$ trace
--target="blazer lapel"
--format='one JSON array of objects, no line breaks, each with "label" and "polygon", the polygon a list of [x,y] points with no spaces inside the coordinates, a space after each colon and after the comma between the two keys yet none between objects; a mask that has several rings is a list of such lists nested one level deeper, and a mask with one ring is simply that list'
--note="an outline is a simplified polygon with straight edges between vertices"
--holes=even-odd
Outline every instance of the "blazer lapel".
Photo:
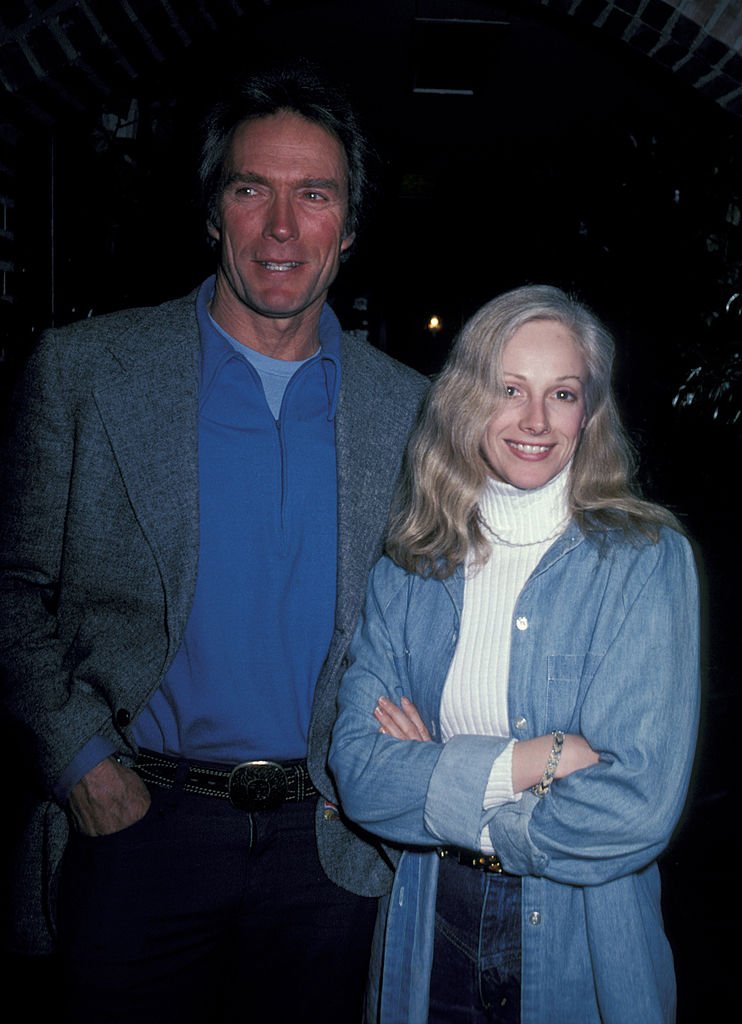
[{"label": "blazer lapel", "polygon": [[338,501],[337,593],[334,631],[326,660],[316,687],[309,738],[309,767],[315,782],[326,796],[334,795],[334,784],[327,774],[326,761],[328,741],[335,718],[337,689],[344,659],[359,611],[363,604],[369,570],[379,556],[402,449],[414,417],[410,388],[396,388],[383,378],[383,372],[375,361],[367,358],[363,349],[353,344],[342,343],[341,390],[336,419],[336,445]]},{"label": "blazer lapel", "polygon": [[365,592],[368,567],[378,555],[380,515],[386,517],[393,481],[388,480],[389,453],[381,438],[383,432],[370,430],[369,425],[377,422],[380,412],[357,370],[354,360],[344,351],[343,355],[341,392],[336,421],[336,447],[338,494],[338,550],[336,628],[344,632],[353,628],[357,610]]},{"label": "blazer lapel", "polygon": [[162,325],[161,307],[152,311],[152,319],[116,338],[109,350],[120,368],[116,374],[108,374],[95,390],[95,396],[129,499],[161,571],[172,629],[178,636],[185,624],[195,586],[199,541],[198,457],[198,333],[194,304],[183,301],[182,307],[174,303],[166,324]]}]

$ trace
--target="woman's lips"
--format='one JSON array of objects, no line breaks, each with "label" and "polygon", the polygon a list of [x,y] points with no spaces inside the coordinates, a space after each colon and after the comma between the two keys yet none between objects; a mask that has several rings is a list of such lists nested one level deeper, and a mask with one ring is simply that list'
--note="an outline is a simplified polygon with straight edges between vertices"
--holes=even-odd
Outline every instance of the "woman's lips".
[{"label": "woman's lips", "polygon": [[506,443],[509,448],[520,457],[532,459],[545,457],[551,451],[554,446],[553,444],[543,445],[507,440]]}]

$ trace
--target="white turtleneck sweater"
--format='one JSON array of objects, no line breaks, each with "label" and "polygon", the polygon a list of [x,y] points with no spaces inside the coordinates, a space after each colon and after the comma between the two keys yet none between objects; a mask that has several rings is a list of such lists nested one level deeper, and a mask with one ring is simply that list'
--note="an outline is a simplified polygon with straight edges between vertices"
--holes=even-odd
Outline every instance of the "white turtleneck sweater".
[{"label": "white turtleneck sweater", "polygon": [[[492,539],[492,553],[485,566],[478,570],[467,567],[459,642],[445,683],[441,705],[441,728],[444,741],[456,734],[509,736],[508,687],[512,618],[517,599],[525,583],[546,551],[569,523],[568,496],[569,470],[568,466],[541,488],[522,490],[497,480],[489,481],[479,501],[480,512]],[[493,765],[484,802],[484,809],[521,797],[512,789],[512,764],[513,740]]]}]

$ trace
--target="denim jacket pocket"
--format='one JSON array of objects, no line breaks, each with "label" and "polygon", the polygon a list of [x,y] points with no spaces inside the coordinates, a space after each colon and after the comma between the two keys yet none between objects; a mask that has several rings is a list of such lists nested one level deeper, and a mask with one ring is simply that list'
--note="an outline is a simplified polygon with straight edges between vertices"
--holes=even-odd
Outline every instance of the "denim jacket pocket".
[{"label": "denim jacket pocket", "polygon": [[571,732],[575,712],[580,703],[580,695],[600,661],[599,656],[589,654],[553,654],[547,656],[546,720],[550,729],[561,729]]}]

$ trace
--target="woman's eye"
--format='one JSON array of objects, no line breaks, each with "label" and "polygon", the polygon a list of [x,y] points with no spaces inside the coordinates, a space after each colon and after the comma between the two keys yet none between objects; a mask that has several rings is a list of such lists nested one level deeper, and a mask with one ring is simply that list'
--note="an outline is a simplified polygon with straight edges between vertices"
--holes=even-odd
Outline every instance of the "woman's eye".
[{"label": "woman's eye", "polygon": [[576,401],[577,397],[574,392],[567,389],[559,389],[555,394],[558,399],[562,401]]},{"label": "woman's eye", "polygon": [[516,386],[512,385],[505,385],[505,393],[507,397],[513,397],[518,394],[518,390]]}]

